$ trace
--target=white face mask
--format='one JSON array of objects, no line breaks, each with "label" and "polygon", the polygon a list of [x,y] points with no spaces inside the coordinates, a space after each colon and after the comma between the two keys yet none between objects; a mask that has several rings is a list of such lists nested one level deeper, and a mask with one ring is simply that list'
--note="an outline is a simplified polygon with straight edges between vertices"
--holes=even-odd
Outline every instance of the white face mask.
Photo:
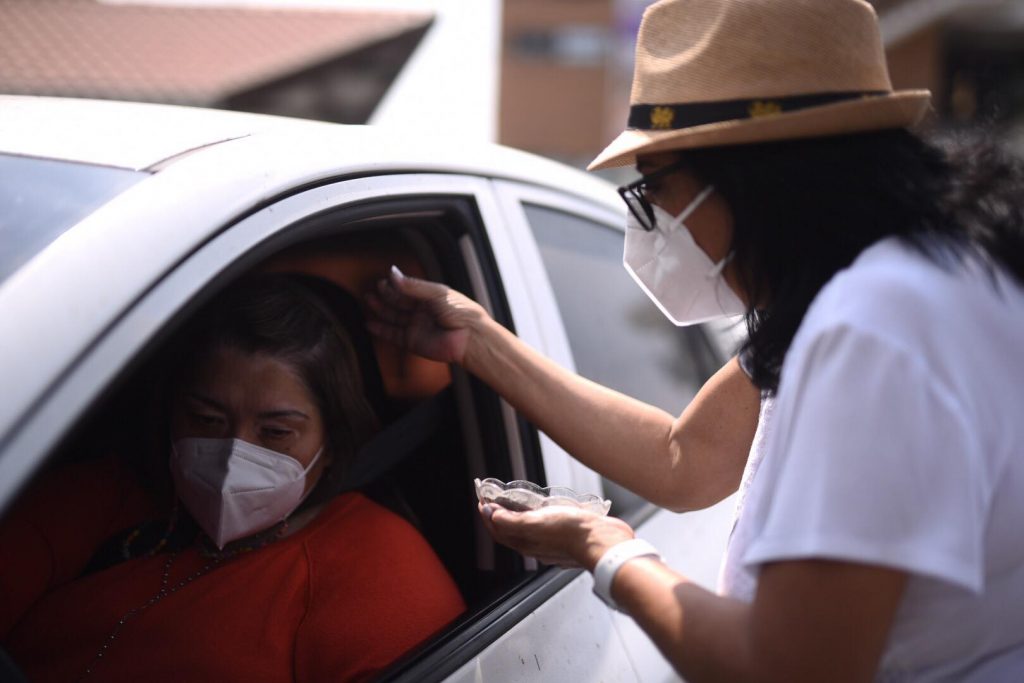
[{"label": "white face mask", "polygon": [[204,438],[184,438],[173,443],[170,466],[177,493],[187,510],[220,549],[228,543],[266,529],[288,517],[304,499],[306,476],[322,454],[322,447],[305,469],[295,458],[238,439]]},{"label": "white face mask", "polygon": [[697,244],[684,224],[685,220],[714,189],[709,185],[675,218],[661,208],[652,204],[656,228],[646,232],[632,213],[628,212],[623,262],[626,269],[637,283],[666,316],[677,326],[697,324],[720,317],[742,314],[747,309],[720,274],[731,257],[731,253],[715,264]]}]

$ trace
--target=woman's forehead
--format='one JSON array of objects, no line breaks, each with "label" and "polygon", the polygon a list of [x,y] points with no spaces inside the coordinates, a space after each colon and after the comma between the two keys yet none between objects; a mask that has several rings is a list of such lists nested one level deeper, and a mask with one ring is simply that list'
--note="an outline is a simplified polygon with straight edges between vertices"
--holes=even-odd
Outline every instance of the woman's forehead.
[{"label": "woman's forehead", "polygon": [[202,387],[205,394],[215,393],[219,395],[231,394],[253,398],[269,399],[276,395],[287,396],[312,402],[312,397],[298,369],[286,359],[262,352],[249,352],[228,346],[219,346],[202,355],[186,380],[186,386]]}]

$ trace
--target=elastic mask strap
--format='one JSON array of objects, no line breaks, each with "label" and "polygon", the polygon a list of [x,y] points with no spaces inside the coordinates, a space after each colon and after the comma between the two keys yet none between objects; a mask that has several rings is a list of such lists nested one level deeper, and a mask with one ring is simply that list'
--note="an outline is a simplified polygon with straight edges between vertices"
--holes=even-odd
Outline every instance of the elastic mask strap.
[{"label": "elastic mask strap", "polygon": [[309,472],[314,466],[320,458],[324,450],[323,444],[309,464],[303,471],[303,476],[307,476]]},{"label": "elastic mask strap", "polygon": [[721,273],[724,268],[733,258],[735,254],[735,251],[730,251],[726,256],[717,263],[707,275],[708,279],[716,277]]},{"label": "elastic mask strap", "polygon": [[676,218],[673,222],[674,226],[681,224],[689,217],[712,192],[714,189],[714,185],[709,185],[700,193],[691,202]]},{"label": "elastic mask strap", "polygon": [[[312,494],[321,487],[325,480],[328,470],[324,470],[321,474],[320,478],[314,486],[308,488],[304,493],[293,511],[288,515],[290,516],[305,509],[305,504],[310,500],[315,500],[311,498]],[[324,450],[324,446],[322,446],[303,473],[304,480],[308,473],[317,462]]]}]

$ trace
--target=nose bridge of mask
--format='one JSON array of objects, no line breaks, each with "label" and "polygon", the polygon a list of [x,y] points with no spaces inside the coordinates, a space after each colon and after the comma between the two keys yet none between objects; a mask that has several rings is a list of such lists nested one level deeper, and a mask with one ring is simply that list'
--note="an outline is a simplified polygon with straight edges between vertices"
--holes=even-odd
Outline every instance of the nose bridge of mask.
[{"label": "nose bridge of mask", "polygon": [[[229,479],[235,481],[225,492],[234,494],[266,488],[281,481],[281,475],[292,481],[304,478],[320,458],[324,450],[322,446],[305,467],[296,459],[288,455],[235,438],[221,439],[194,438],[180,440],[180,444],[190,444],[194,450],[194,455],[204,461],[202,465],[190,457],[189,475],[214,490],[222,490]],[[242,478],[245,483],[238,481],[239,473],[237,465],[232,466],[232,462],[240,460],[250,464]],[[177,445],[172,445],[177,457]]]},{"label": "nose bridge of mask", "polygon": [[231,450],[230,454],[258,465],[270,469],[284,467],[301,476],[307,474],[322,454],[323,448],[319,449],[308,465],[304,467],[297,459],[290,455],[260,446],[234,437],[231,441]]},{"label": "nose bridge of mask", "polygon": [[[248,476],[229,488],[226,492],[232,494],[244,493],[280,485],[284,483],[279,475],[284,475],[288,481],[303,481],[322,454],[323,446],[318,451],[305,468],[298,460],[287,454],[268,449],[239,439],[232,439],[229,461],[232,457],[248,462],[259,467],[259,471],[247,469]],[[263,472],[266,476],[259,476],[258,472]],[[228,469],[232,469],[229,462]]]}]

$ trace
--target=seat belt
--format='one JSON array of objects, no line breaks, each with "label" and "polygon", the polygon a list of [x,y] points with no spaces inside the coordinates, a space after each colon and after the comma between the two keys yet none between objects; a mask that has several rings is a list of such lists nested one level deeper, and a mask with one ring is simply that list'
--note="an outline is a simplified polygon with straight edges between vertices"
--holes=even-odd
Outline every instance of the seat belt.
[{"label": "seat belt", "polygon": [[423,401],[380,431],[358,450],[348,471],[333,494],[360,488],[372,483],[384,475],[421,446],[443,425],[447,407],[451,405],[453,390],[449,387]]}]

